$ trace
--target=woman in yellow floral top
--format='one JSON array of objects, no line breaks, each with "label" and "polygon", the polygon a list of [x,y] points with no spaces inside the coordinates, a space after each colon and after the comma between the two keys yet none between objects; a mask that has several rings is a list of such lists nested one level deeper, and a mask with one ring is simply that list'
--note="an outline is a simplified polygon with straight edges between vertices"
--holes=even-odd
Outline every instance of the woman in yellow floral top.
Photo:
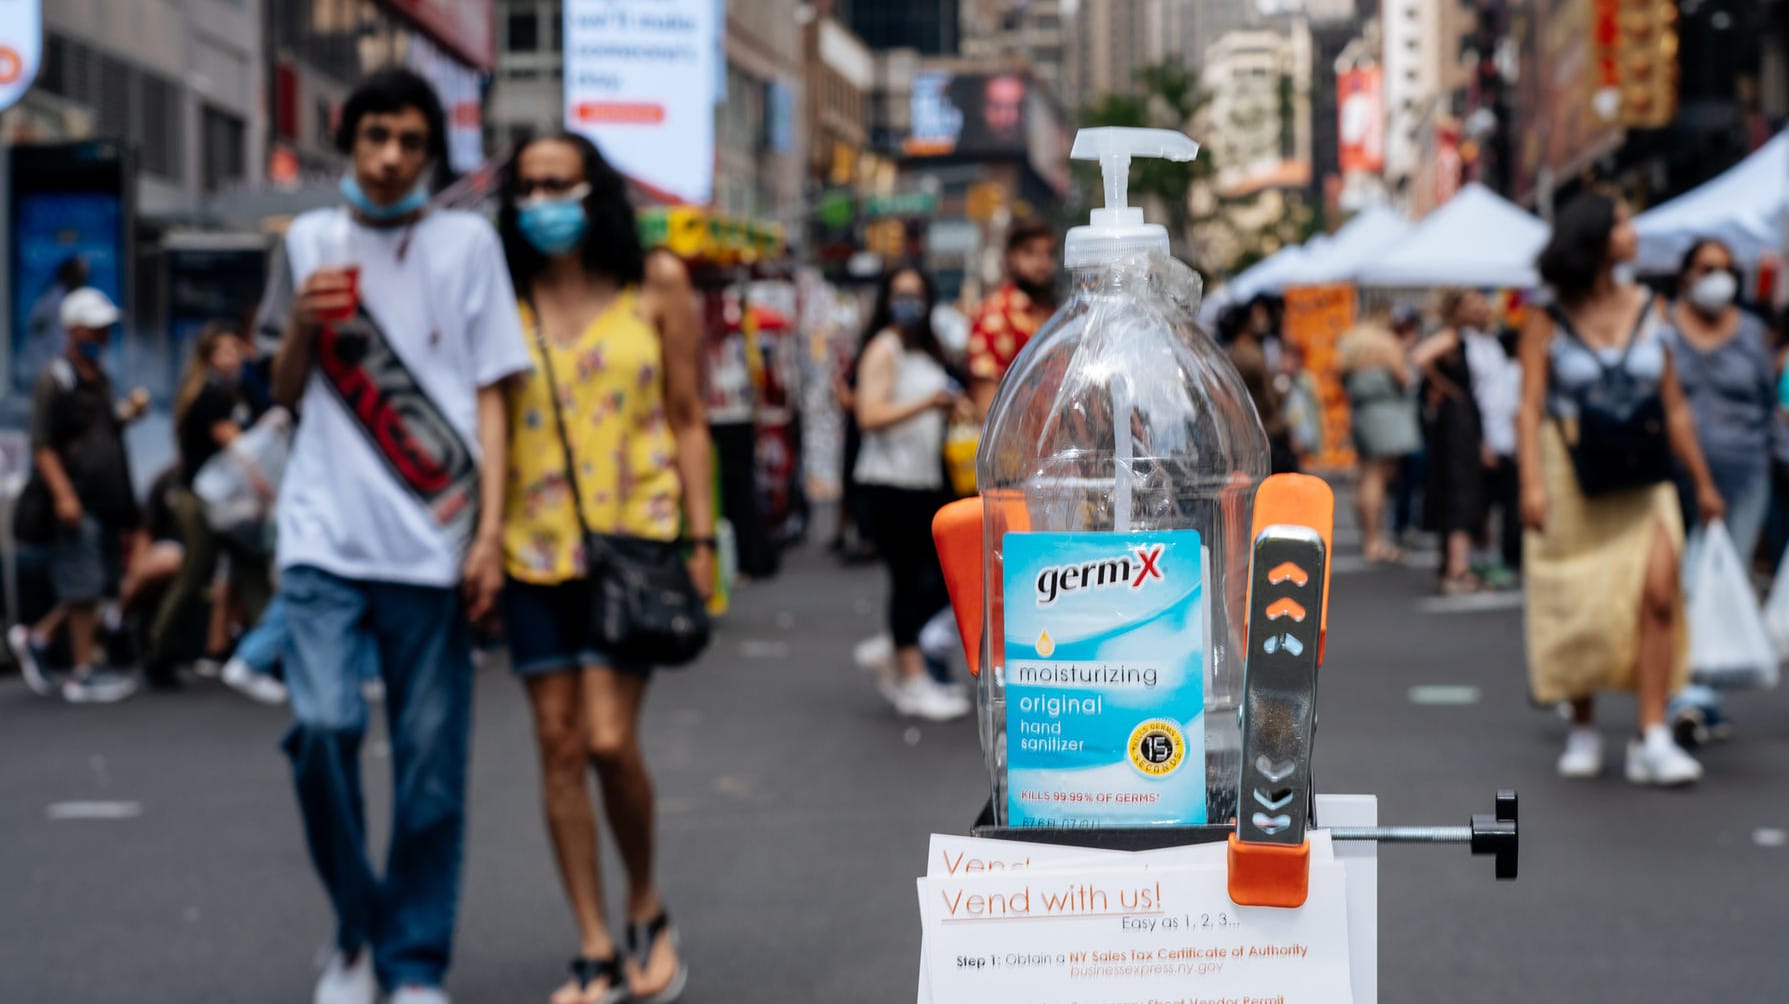
[{"label": "woman in yellow floral top", "polygon": [[[500,226],[535,367],[511,398],[511,440],[504,549],[509,580],[502,605],[514,668],[528,686],[541,758],[546,816],[560,871],[581,937],[570,980],[551,996],[552,1004],[612,1004],[621,1000],[674,1001],[688,977],[653,876],[653,791],[638,740],[638,720],[650,666],[617,665],[597,644],[589,614],[581,530],[564,461],[568,443],[585,523],[594,531],[672,541],[687,526],[693,547],[690,572],[700,589],[712,581],[714,515],[709,492],[710,444],[699,388],[699,325],[688,275],[675,257],[642,253],[622,179],[584,138],[562,134],[527,142],[507,169]],[[603,913],[596,817],[584,774],[593,765],[628,880],[626,958],[618,951]],[[566,441],[554,412],[549,370],[558,393]]]}]

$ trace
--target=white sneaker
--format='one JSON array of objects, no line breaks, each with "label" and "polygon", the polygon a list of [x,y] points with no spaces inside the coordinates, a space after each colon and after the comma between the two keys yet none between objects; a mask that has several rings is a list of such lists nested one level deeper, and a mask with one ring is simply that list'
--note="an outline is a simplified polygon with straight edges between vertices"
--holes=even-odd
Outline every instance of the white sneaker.
[{"label": "white sneaker", "polygon": [[388,1004],[450,1004],[450,999],[444,991],[436,987],[427,987],[408,986],[401,987],[388,998]]},{"label": "white sneaker", "polygon": [[314,1004],[375,1004],[378,996],[378,987],[372,964],[371,951],[363,947],[350,958],[339,950],[332,952],[316,986],[313,998]]},{"label": "white sneaker", "polygon": [[967,715],[973,706],[963,695],[954,695],[927,675],[922,674],[897,682],[894,688],[893,703],[899,714],[937,722],[949,721]]},{"label": "white sneaker", "polygon": [[1602,773],[1604,762],[1601,734],[1590,728],[1573,728],[1568,734],[1566,748],[1557,763],[1557,772],[1561,778],[1579,780],[1594,779]]},{"label": "white sneaker", "polygon": [[859,668],[869,673],[880,694],[892,704],[899,704],[897,679],[894,658],[894,649],[891,638],[886,635],[879,635],[860,642],[853,650],[853,659]]},{"label": "white sneaker", "polygon": [[885,668],[892,670],[894,655],[894,647],[890,636],[883,634],[863,640],[854,647],[853,656],[855,663],[861,668],[868,671],[879,671]]},{"label": "white sneaker", "polygon": [[287,687],[271,675],[257,671],[240,658],[233,657],[223,667],[220,675],[223,683],[242,694],[259,703],[277,706],[287,701]]},{"label": "white sneaker", "polygon": [[207,679],[219,679],[224,664],[217,659],[206,657],[195,660],[191,667],[195,675]]},{"label": "white sneaker", "polygon": [[138,687],[136,677],[103,670],[91,669],[84,673],[77,672],[73,677],[63,683],[61,693],[66,702],[74,704],[105,704],[121,702],[136,694]]},{"label": "white sneaker", "polygon": [[7,631],[7,642],[20,669],[22,677],[30,690],[39,697],[52,697],[57,689],[45,670],[41,660],[42,652],[33,641],[29,627],[18,623]]},{"label": "white sneaker", "polygon": [[1676,743],[1665,726],[1656,726],[1641,740],[1631,740],[1627,746],[1626,777],[1631,783],[1643,785],[1676,786],[1691,784],[1702,779],[1703,767]]}]

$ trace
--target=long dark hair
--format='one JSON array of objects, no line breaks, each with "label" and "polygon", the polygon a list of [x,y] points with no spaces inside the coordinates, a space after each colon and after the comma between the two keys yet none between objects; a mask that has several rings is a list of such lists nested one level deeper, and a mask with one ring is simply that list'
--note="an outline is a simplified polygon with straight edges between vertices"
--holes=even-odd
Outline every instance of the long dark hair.
[{"label": "long dark hair", "polygon": [[1599,192],[1581,194],[1565,206],[1557,216],[1549,242],[1539,255],[1536,264],[1541,277],[1565,304],[1582,300],[1592,289],[1597,279],[1608,266],[1608,246],[1618,218],[1618,203],[1613,197]]},{"label": "long dark hair", "polygon": [[[917,265],[909,263],[897,266],[886,271],[879,284],[872,312],[860,340],[859,357],[872,340],[885,331],[892,329],[899,332],[907,349],[921,351],[943,365],[946,361],[944,350],[932,324],[931,316],[938,300],[937,287],[931,275]],[[893,320],[891,306],[894,282],[900,276],[909,273],[916,275],[924,286],[925,314],[917,325],[910,329],[899,326]]]},{"label": "long dark hair", "polygon": [[638,232],[634,209],[629,201],[624,177],[606,161],[591,140],[574,133],[561,131],[522,140],[504,166],[501,178],[501,203],[498,215],[498,228],[516,293],[526,297],[534,279],[544,270],[547,261],[522,234],[518,222],[519,208],[516,197],[521,152],[535,142],[561,142],[574,147],[581,157],[583,178],[590,188],[583,202],[588,222],[578,255],[586,271],[609,278],[622,286],[637,285],[644,278],[645,256]]}]

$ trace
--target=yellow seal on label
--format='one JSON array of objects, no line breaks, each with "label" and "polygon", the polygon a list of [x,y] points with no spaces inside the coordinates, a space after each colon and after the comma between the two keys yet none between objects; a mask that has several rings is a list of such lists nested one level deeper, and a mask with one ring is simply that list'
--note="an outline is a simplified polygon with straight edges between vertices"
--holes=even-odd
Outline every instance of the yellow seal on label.
[{"label": "yellow seal on label", "polygon": [[1054,654],[1055,648],[1055,643],[1046,630],[1041,632],[1035,648],[1040,657],[1047,658]]},{"label": "yellow seal on label", "polygon": [[1165,719],[1151,719],[1141,723],[1131,733],[1128,743],[1128,755],[1133,766],[1143,773],[1152,777],[1166,777],[1179,768],[1186,758],[1186,740],[1178,724]]}]

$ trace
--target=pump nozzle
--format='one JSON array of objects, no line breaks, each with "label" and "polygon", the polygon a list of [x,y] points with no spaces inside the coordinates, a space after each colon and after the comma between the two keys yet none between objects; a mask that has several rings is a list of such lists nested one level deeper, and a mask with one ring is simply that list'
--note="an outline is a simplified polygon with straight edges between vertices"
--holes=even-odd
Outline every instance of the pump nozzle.
[{"label": "pump nozzle", "polygon": [[1073,160],[1097,160],[1101,165],[1106,209],[1128,208],[1128,171],[1132,157],[1146,157],[1185,162],[1195,159],[1199,145],[1186,136],[1172,130],[1117,127],[1101,127],[1078,130],[1070,155]]},{"label": "pump nozzle", "polygon": [[1164,227],[1144,222],[1142,210],[1128,205],[1128,170],[1133,157],[1147,157],[1186,162],[1198,155],[1198,143],[1173,130],[1114,127],[1080,129],[1070,152],[1071,159],[1098,161],[1102,169],[1105,208],[1092,210],[1089,226],[1072,228],[1065,241],[1065,264],[1072,269],[1102,264],[1132,253],[1167,252],[1170,242]]}]

